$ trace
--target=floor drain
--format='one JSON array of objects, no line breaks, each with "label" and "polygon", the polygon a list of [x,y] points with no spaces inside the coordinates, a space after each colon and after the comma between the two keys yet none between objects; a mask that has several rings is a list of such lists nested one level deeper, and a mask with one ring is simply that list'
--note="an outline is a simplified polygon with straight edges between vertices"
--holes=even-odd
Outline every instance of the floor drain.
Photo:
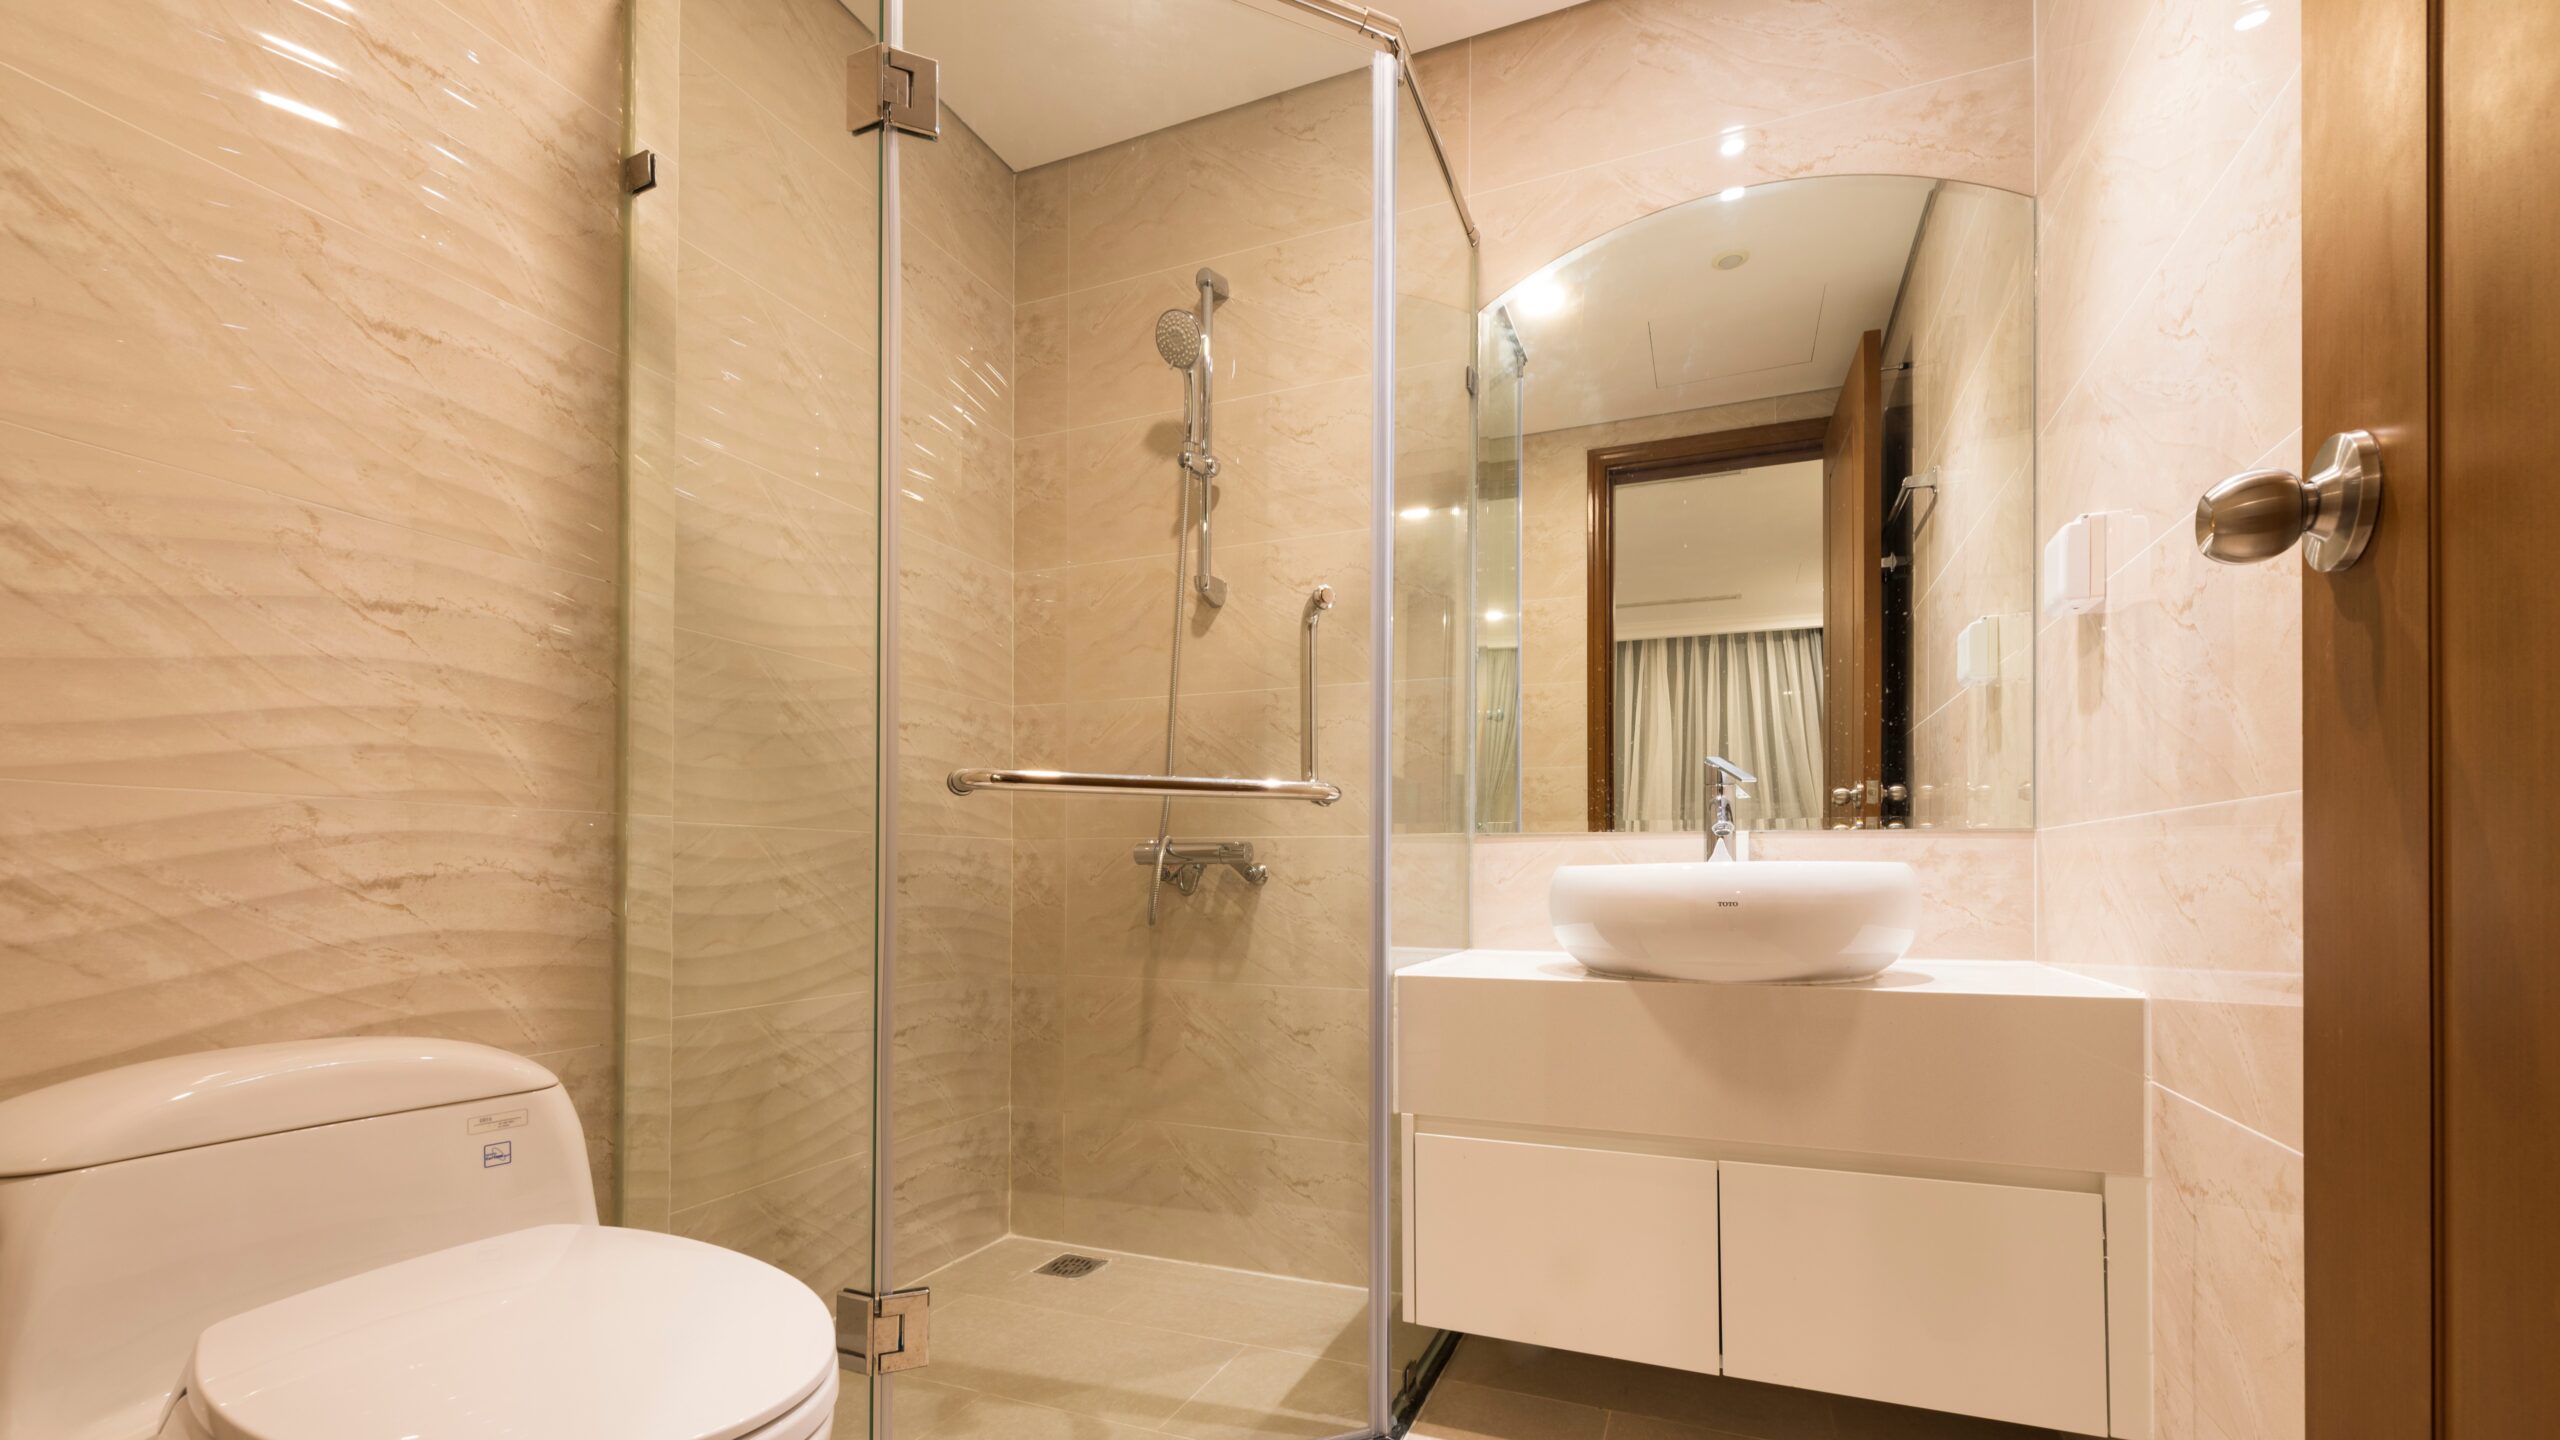
[{"label": "floor drain", "polygon": [[1108,1262],[1102,1259],[1069,1253],[1060,1255],[1038,1268],[1033,1273],[1062,1278],[1079,1278],[1095,1272],[1104,1267]]}]

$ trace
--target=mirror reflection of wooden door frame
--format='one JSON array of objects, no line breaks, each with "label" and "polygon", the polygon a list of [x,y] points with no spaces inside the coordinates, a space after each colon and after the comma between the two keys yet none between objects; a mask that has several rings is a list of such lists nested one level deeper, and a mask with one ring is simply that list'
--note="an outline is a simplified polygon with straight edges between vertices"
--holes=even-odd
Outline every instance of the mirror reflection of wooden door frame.
[{"label": "mirror reflection of wooden door frame", "polygon": [[1884,801],[1882,496],[1882,333],[1868,330],[1861,338],[1843,383],[1823,448],[1824,520],[1825,819],[1832,828],[1867,828],[1882,823]]},{"label": "mirror reflection of wooden door frame", "polygon": [[[1831,421],[1811,419],[1588,450],[1588,535],[1586,764],[1588,830],[1603,833],[1614,825],[1614,696],[1615,680],[1614,569],[1614,495],[1618,485],[1734,471],[1822,457]],[[1748,769],[1750,757],[1732,757]]]}]

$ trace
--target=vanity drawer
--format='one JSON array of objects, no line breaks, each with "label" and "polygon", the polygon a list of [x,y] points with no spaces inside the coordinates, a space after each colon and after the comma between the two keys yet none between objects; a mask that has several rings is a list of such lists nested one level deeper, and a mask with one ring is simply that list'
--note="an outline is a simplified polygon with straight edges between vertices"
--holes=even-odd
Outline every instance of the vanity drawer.
[{"label": "vanity drawer", "polygon": [[1720,1166],[1724,1374],[2095,1435],[2108,1431],[2104,1207],[2099,1194],[1726,1162]]},{"label": "vanity drawer", "polygon": [[1718,1369],[1717,1163],[1708,1160],[1425,1133],[1413,1137],[1413,1317],[1424,1325],[1699,1371]]}]

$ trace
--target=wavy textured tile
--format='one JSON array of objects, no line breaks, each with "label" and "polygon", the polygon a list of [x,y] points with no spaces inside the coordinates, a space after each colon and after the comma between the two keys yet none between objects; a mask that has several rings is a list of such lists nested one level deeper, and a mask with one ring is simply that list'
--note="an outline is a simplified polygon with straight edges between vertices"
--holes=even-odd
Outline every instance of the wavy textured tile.
[{"label": "wavy textured tile", "polygon": [[1250,1133],[1189,1126],[1117,1123],[1070,1110],[1065,1117],[1063,1163],[1067,1236],[1075,1242],[1301,1278],[1358,1284],[1367,1276],[1366,1144]]},{"label": "wavy textured tile", "polygon": [[876,679],[866,670],[846,669],[686,631],[679,636],[676,679],[676,818],[701,823],[793,827],[869,834],[874,823]]},{"label": "wavy textured tile", "polygon": [[7,297],[0,419],[599,577],[616,574],[620,366],[614,352],[452,279],[418,241],[389,242],[281,203],[266,192],[9,70],[0,73],[0,291]]},{"label": "wavy textured tile", "polygon": [[677,1014],[694,1015],[794,1000],[867,993],[873,984],[873,847],[869,835],[690,824],[676,826],[673,874],[674,1006]]},{"label": "wavy textured tile", "polygon": [[1367,1134],[1367,993],[1365,989],[1260,986],[1226,981],[1198,984],[1071,975],[1059,983],[1065,1093],[1073,1110],[1126,1123],[1166,1122],[1357,1142]]},{"label": "wavy textured tile", "polygon": [[[619,347],[621,325],[620,214],[611,156],[619,147],[619,98],[594,106],[436,4],[327,11],[280,0],[101,0],[81,7],[35,7],[22,16],[12,47],[13,62],[34,75],[293,204],[416,250],[448,275],[609,347]],[[561,9],[610,19],[614,6],[591,3]]]},{"label": "wavy textured tile", "polygon": [[0,554],[8,557],[0,614],[11,641],[0,721],[9,774],[28,778],[605,810],[612,804],[614,605],[609,586],[437,537],[11,426],[0,426]]},{"label": "wavy textured tile", "polygon": [[12,1093],[114,1064],[224,1046],[347,1034],[433,1034],[542,1054],[606,1043],[613,1033],[614,826],[608,815],[0,781],[0,925],[12,938],[11,1005],[0,1013],[0,1089]]},{"label": "wavy textured tile", "polygon": [[673,1036],[672,1197],[677,1212],[806,1170],[867,1152],[871,1108],[872,996],[861,992],[678,1018]]}]

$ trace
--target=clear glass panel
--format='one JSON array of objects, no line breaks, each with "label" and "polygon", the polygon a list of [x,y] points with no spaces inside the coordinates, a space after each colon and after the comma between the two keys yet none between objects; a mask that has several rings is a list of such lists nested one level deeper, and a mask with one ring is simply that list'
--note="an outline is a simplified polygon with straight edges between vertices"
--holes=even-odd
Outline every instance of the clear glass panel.
[{"label": "clear glass panel", "polygon": [[1479,328],[1474,558],[1476,623],[1475,717],[1475,829],[1485,833],[1512,833],[1521,829],[1522,669],[1524,610],[1522,590],[1522,490],[1524,391],[1528,381],[1525,352],[1506,308],[1488,309]]},{"label": "clear glass panel", "polygon": [[[630,148],[656,154],[657,184],[629,202],[624,728],[624,998],[621,1219],[722,1244],[785,1268],[822,1296],[869,1285],[878,719],[880,140],[845,129],[845,58],[872,45],[876,18],[831,0],[636,0],[631,11]],[[845,1387],[835,1434],[868,1434],[868,1386]]]},{"label": "clear glass panel", "polygon": [[[903,40],[942,65],[942,137],[897,142],[897,719],[893,1070],[894,1280],[934,1290],[933,1364],[890,1381],[896,1425],[962,1438],[1111,1424],[1195,1435],[1325,1436],[1368,1426],[1371,863],[1372,189],[1369,50],[1349,34],[1222,0],[906,0]],[[1327,808],[1297,801],[951,792],[957,767],[1299,777],[1302,619],[1318,584],[1336,597],[1317,628],[1318,769],[1345,794]],[[1104,1262],[1080,1276],[1036,1273],[1064,1253]],[[1177,367],[1206,308],[1205,362]]]}]

